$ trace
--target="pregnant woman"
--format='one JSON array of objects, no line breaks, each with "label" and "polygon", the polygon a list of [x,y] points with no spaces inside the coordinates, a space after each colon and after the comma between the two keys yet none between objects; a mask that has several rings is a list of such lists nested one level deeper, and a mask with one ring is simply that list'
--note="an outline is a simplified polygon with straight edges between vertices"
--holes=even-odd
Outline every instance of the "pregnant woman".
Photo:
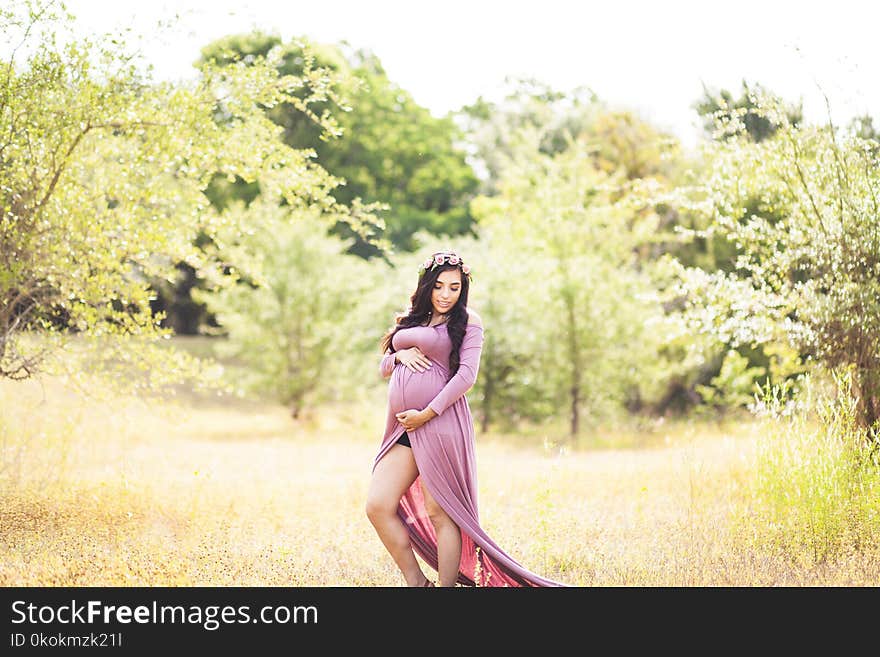
[{"label": "pregnant woman", "polygon": [[421,569],[414,552],[438,572],[439,586],[565,586],[532,573],[504,552],[482,529],[478,519],[474,423],[465,393],[474,385],[478,373],[483,341],[483,323],[475,311],[467,307],[471,270],[455,252],[437,252],[422,264],[409,310],[383,338],[380,346],[384,355],[379,368],[384,378],[389,376],[388,415],[384,437],[374,463],[365,512],[410,587],[434,586]]}]

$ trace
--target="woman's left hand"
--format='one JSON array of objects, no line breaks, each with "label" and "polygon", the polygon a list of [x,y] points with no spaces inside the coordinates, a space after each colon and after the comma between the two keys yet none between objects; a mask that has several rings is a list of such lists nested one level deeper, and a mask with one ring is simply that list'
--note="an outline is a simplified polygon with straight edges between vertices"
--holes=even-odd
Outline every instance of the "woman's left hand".
[{"label": "woman's left hand", "polygon": [[409,409],[398,413],[397,412],[396,417],[401,424],[408,430],[413,430],[419,428],[431,418],[424,411],[420,411],[413,409]]}]

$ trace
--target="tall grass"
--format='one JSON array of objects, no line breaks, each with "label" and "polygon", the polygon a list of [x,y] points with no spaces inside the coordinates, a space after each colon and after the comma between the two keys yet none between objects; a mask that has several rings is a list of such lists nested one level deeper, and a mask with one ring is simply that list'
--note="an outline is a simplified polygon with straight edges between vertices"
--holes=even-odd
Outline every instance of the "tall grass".
[{"label": "tall grass", "polygon": [[[285,407],[252,399],[179,396],[174,400],[154,401],[110,394],[88,397],[53,380],[21,383],[0,382],[0,585],[394,586],[404,583],[366,518],[363,508],[372,464],[384,428],[385,400],[382,389],[364,402],[328,406],[306,420],[293,421]],[[656,423],[638,440],[629,427],[616,446],[609,428],[563,450],[541,438],[477,433],[477,453],[480,520],[487,532],[510,554],[535,572],[579,586],[878,585],[880,576],[877,542],[876,473],[841,437],[802,420],[765,417],[757,421]]]},{"label": "tall grass", "polygon": [[[793,404],[779,388],[765,390],[760,402],[766,421],[763,439],[758,446],[755,475],[739,526],[739,535],[751,548],[788,561],[798,568],[817,569],[843,563],[864,561],[866,555],[876,555],[880,546],[880,466],[876,433],[858,425],[850,374],[844,371],[832,374],[830,390],[809,382],[803,387],[808,396]],[[852,584],[862,580],[858,573],[852,573]]]}]

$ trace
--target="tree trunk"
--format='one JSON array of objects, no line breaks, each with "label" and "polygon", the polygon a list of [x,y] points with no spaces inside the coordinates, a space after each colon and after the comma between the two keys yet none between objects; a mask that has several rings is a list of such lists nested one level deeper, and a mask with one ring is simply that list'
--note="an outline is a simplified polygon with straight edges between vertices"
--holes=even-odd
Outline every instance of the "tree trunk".
[{"label": "tree trunk", "polygon": [[482,407],[481,430],[483,434],[487,433],[491,422],[491,412],[494,396],[495,382],[491,367],[488,375],[484,380],[484,395]]},{"label": "tree trunk", "polygon": [[[857,399],[858,419],[862,428],[871,429],[878,429],[878,420],[880,420],[880,363],[876,364],[872,363],[866,367],[861,368],[856,371],[857,387],[856,395]],[[880,430],[875,435],[875,439],[880,440]]]},{"label": "tree trunk", "polygon": [[570,436],[574,439],[579,435],[579,411],[581,400],[581,353],[578,341],[577,318],[573,302],[566,298],[568,315],[569,341],[569,354],[572,367],[570,395],[571,401],[571,417]]}]

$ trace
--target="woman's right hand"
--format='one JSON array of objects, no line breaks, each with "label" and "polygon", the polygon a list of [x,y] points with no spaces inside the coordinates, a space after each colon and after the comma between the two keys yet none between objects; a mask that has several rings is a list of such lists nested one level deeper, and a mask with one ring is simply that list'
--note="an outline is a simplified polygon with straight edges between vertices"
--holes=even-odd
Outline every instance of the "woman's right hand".
[{"label": "woman's right hand", "polygon": [[395,353],[397,360],[403,364],[412,371],[417,372],[423,372],[432,366],[430,359],[425,356],[417,346],[400,350]]}]

